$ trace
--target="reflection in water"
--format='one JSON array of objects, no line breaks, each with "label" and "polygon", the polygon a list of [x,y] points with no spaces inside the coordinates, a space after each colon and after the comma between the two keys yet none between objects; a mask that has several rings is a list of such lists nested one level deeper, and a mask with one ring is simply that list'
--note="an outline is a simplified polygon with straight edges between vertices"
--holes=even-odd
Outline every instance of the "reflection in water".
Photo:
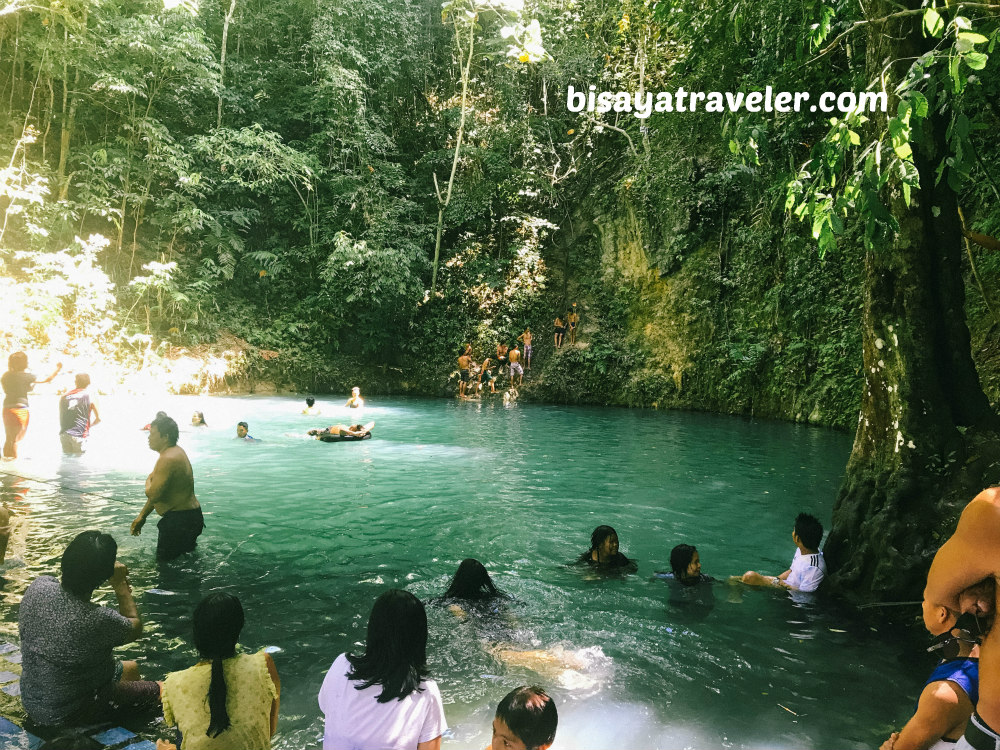
[{"label": "reflection in water", "polygon": [[[513,686],[540,681],[550,690],[560,709],[559,747],[602,748],[749,747],[863,747],[882,742],[888,722],[908,715],[912,696],[904,689],[871,702],[856,694],[872,685],[917,685],[927,666],[899,661],[896,636],[820,599],[801,606],[782,592],[746,592],[738,603],[721,582],[689,594],[648,578],[668,565],[669,550],[681,540],[696,544],[717,579],[749,569],[782,570],[787,566],[787,519],[808,510],[828,522],[840,472],[850,447],[849,436],[809,428],[691,414],[407,400],[366,404],[366,419],[379,422],[378,436],[359,444],[326,444],[300,437],[316,420],[301,414],[300,398],[171,398],[153,404],[184,422],[195,409],[204,412],[208,427],[183,426],[179,442],[191,458],[207,525],[196,552],[163,566],[155,563],[155,532],[131,538],[127,526],[143,503],[143,483],[155,460],[140,429],[155,409],[144,402],[106,398],[87,455],[69,461],[59,454],[54,404],[33,405],[33,425],[17,465],[25,478],[3,477],[2,500],[25,525],[10,542],[25,567],[6,572],[0,631],[16,639],[16,605],[25,587],[37,574],[55,574],[67,541],[84,528],[99,528],[114,535],[133,582],[147,635],[117,652],[120,658],[140,658],[144,675],[155,678],[191,664],[191,615],[198,600],[213,590],[228,590],[240,597],[248,617],[242,644],[247,651],[274,644],[283,686],[277,749],[318,747],[323,728],[315,697],[333,658],[364,640],[367,612],[386,587],[406,588],[424,601],[441,595],[460,560],[474,555],[516,600],[503,638],[429,606],[429,666],[445,698],[453,750],[485,746],[495,705]],[[618,529],[623,554],[640,562],[638,574],[589,579],[572,562],[601,523]],[[328,424],[350,420],[343,397],[318,403]],[[234,424],[250,421],[258,446],[232,440]],[[110,588],[97,594],[113,606]],[[811,507],[801,507],[806,486]]]}]

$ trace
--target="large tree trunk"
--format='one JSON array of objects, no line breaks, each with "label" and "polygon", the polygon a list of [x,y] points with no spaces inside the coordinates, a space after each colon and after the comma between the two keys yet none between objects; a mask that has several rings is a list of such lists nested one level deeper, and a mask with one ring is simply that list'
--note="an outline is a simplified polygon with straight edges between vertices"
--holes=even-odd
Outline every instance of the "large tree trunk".
[{"label": "large tree trunk", "polygon": [[[929,115],[911,144],[921,183],[909,207],[894,187],[889,205],[901,228],[891,243],[867,251],[863,319],[863,359],[866,379],[857,434],[833,515],[833,526],[825,547],[834,584],[849,595],[863,599],[919,599],[932,556],[949,532],[960,508],[988,483],[1000,480],[1000,447],[997,442],[996,418],[981,387],[971,356],[970,335],[966,324],[961,235],[956,196],[945,175],[938,181],[934,170],[949,151],[945,135],[947,124],[932,102]],[[885,85],[891,93],[912,59],[928,49],[932,40],[923,39],[919,14],[870,27],[868,55],[870,73],[882,69],[887,59],[900,60]],[[882,0],[869,9],[870,17],[881,17],[900,9]],[[895,112],[897,104],[890,93],[889,111]],[[919,0],[908,0],[907,7],[919,8]]]}]

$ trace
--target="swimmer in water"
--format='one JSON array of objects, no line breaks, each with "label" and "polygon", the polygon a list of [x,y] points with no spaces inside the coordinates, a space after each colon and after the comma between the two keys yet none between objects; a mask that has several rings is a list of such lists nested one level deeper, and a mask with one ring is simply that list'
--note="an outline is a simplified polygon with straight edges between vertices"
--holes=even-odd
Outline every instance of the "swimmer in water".
[{"label": "swimmer in water", "polygon": [[315,399],[312,397],[306,397],[305,402],[307,407],[301,411],[302,415],[308,415],[313,416],[321,414],[321,412],[319,408],[315,406]]},{"label": "swimmer in water", "polygon": [[192,416],[191,423],[194,426],[207,426],[204,416],[202,411],[195,411]]},{"label": "swimmer in water", "polygon": [[702,574],[700,557],[696,547],[686,544],[679,544],[672,549],[670,557],[671,573],[656,573],[656,577],[673,579],[685,586],[689,586],[704,582],[714,582],[715,578]]},{"label": "swimmer in water", "polygon": [[634,572],[637,568],[637,564],[619,551],[619,540],[616,530],[609,526],[603,525],[598,527],[592,532],[590,549],[581,555],[578,562],[587,564],[593,567],[608,569],[628,569],[628,572]]},{"label": "swimmer in water", "polygon": [[554,702],[542,688],[523,686],[513,690],[503,698],[497,708],[492,727],[492,740],[489,750],[547,750],[554,742],[558,721],[558,716]]},{"label": "swimmer in water", "polygon": [[338,435],[342,437],[362,438],[369,434],[374,426],[374,422],[367,425],[357,424],[348,426],[337,424],[326,428],[322,430],[314,429],[307,432],[308,435],[319,437],[326,435]]},{"label": "swimmer in water", "polygon": [[356,385],[352,390],[352,397],[346,402],[345,406],[349,408],[360,408],[364,406],[364,401],[360,394],[360,389]]}]

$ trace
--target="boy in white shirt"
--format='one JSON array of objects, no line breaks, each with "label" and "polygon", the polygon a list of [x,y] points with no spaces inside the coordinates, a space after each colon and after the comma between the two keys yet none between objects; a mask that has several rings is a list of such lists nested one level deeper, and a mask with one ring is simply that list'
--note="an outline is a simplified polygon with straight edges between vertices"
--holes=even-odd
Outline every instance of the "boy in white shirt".
[{"label": "boy in white shirt", "polygon": [[802,513],[797,516],[793,529],[792,538],[797,548],[790,568],[779,576],[765,576],[753,571],[749,571],[739,578],[744,584],[756,586],[776,586],[804,593],[815,592],[826,575],[826,566],[823,554],[819,549],[823,534],[822,525],[813,515]]}]

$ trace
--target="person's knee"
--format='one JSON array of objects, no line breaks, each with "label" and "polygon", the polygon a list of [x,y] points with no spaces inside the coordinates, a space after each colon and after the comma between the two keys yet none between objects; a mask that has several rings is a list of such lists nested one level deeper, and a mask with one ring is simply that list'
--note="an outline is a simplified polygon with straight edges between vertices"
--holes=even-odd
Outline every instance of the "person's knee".
[{"label": "person's knee", "polygon": [[138,665],[136,661],[133,661],[123,661],[123,670],[121,680],[124,681],[138,681],[140,678],[140,674]]}]

